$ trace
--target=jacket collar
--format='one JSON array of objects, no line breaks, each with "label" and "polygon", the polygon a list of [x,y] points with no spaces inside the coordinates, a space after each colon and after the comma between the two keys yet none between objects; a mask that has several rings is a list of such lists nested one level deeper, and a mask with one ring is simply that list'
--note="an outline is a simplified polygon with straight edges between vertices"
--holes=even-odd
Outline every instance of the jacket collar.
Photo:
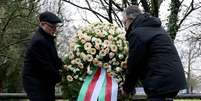
[{"label": "jacket collar", "polygon": [[130,35],[128,34],[131,34],[131,30],[132,32],[135,28],[140,27],[161,27],[161,23],[160,19],[149,15],[150,14],[145,13],[143,14],[141,14],[136,17],[130,25],[126,33],[126,39],[127,41]]},{"label": "jacket collar", "polygon": [[57,37],[51,35],[43,30],[39,25],[38,30],[39,34],[40,33],[45,37],[49,39],[53,40]]}]

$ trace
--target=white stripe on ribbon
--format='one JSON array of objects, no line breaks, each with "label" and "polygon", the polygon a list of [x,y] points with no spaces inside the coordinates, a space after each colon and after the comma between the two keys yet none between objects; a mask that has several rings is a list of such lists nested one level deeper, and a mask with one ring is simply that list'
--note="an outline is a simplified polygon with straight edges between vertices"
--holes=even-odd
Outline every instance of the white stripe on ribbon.
[{"label": "white stripe on ribbon", "polygon": [[101,68],[101,73],[98,79],[94,89],[91,97],[91,101],[97,101],[99,95],[104,81],[106,73],[106,70],[103,68]]},{"label": "white stripe on ribbon", "polygon": [[118,87],[118,83],[114,80],[116,79],[112,78],[112,90],[111,101],[117,101]]}]

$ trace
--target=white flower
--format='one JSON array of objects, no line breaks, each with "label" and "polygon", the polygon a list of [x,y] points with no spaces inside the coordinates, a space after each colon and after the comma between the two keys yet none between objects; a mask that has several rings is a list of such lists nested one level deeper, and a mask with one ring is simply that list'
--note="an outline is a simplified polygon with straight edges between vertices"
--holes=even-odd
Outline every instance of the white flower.
[{"label": "white flower", "polygon": [[96,54],[96,49],[95,48],[91,48],[90,51],[91,54],[94,55]]},{"label": "white flower", "polygon": [[105,50],[100,50],[99,55],[102,57],[104,57],[106,54]]},{"label": "white flower", "polygon": [[76,58],[75,61],[76,64],[82,63],[81,62],[80,58]]},{"label": "white flower", "polygon": [[76,75],[75,74],[74,79],[78,79],[78,75]]},{"label": "white flower", "polygon": [[111,45],[110,47],[112,52],[116,52],[117,50],[117,46],[115,45]]},{"label": "white flower", "polygon": [[96,42],[96,38],[94,37],[92,37],[91,42]]},{"label": "white flower", "polygon": [[95,48],[98,50],[100,50],[100,45],[99,44],[95,44]]},{"label": "white flower", "polygon": [[97,58],[94,58],[93,60],[93,64],[96,65],[98,65],[99,62]]},{"label": "white flower", "polygon": [[111,53],[110,51],[109,56],[110,59],[114,57],[115,54],[112,52]]},{"label": "white flower", "polygon": [[76,56],[80,56],[80,52],[76,52]]},{"label": "white flower", "polygon": [[95,43],[100,45],[101,43],[102,45],[102,40],[98,38],[97,38],[95,42]]},{"label": "white flower", "polygon": [[72,80],[73,82],[73,79],[71,75],[67,75],[66,79],[71,82]]},{"label": "white flower", "polygon": [[81,43],[83,44],[87,42],[86,41],[85,39],[81,39]]},{"label": "white flower", "polygon": [[103,66],[104,68],[109,69],[110,68],[111,70],[110,66],[111,67],[108,63],[104,63]]},{"label": "white flower", "polygon": [[119,67],[117,67],[114,69],[118,72],[122,71],[123,70]]},{"label": "white flower", "polygon": [[105,50],[106,54],[108,54],[110,50],[108,49],[110,48],[106,48]]},{"label": "white flower", "polygon": [[91,71],[90,66],[88,66],[87,69],[87,74],[91,75],[92,73],[92,69]]},{"label": "white flower", "polygon": [[108,40],[111,40],[109,41],[113,40],[113,36],[111,35],[109,35],[108,38]]},{"label": "white flower", "polygon": [[110,45],[110,41],[106,40],[104,40],[104,46],[103,44],[104,48],[105,48],[109,46]]},{"label": "white flower", "polygon": [[122,47],[122,41],[120,40],[117,41],[117,46],[120,47]]},{"label": "white flower", "polygon": [[124,55],[122,54],[120,54],[118,55],[119,59],[123,59],[124,57]]},{"label": "white flower", "polygon": [[91,41],[91,36],[89,36],[85,35],[84,38],[86,41]]},{"label": "white flower", "polygon": [[112,62],[115,62],[116,60],[116,58],[114,58],[113,57]]},{"label": "white flower", "polygon": [[81,70],[82,68],[83,70],[84,66],[81,62],[80,64],[79,62],[78,67],[80,67]]},{"label": "white flower", "polygon": [[69,55],[69,59],[73,59],[74,57],[74,56],[73,52],[70,52]]},{"label": "white flower", "polygon": [[71,60],[71,64],[75,64],[77,62],[75,60]]},{"label": "white flower", "polygon": [[79,80],[82,81],[83,81],[83,78],[80,77]]},{"label": "white flower", "polygon": [[98,32],[98,36],[102,38],[103,36],[104,38],[104,34],[102,32]]},{"label": "white flower", "polygon": [[68,70],[68,66],[67,65],[63,65],[64,69],[67,70]]},{"label": "white flower", "polygon": [[127,63],[125,62],[121,62],[121,67],[126,69],[127,67]]},{"label": "white flower", "polygon": [[89,54],[87,54],[87,61],[91,62],[93,60],[93,56]]},{"label": "white flower", "polygon": [[92,44],[88,42],[84,44],[84,48],[85,50],[89,50],[92,46]]}]

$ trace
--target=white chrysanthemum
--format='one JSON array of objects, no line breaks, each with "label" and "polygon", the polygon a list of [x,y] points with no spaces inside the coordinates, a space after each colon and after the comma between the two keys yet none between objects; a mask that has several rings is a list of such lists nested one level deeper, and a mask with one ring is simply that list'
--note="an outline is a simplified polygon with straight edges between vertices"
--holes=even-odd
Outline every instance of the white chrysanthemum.
[{"label": "white chrysanthemum", "polygon": [[94,37],[92,37],[91,42],[96,42],[96,38]]},{"label": "white chrysanthemum", "polygon": [[92,46],[92,44],[88,42],[84,44],[84,48],[85,50],[89,50]]},{"label": "white chrysanthemum", "polygon": [[81,63],[81,59],[80,58],[76,58],[75,61],[76,65],[77,64]]},{"label": "white chrysanthemum", "polygon": [[76,56],[80,56],[80,52],[76,52]]},{"label": "white chrysanthemum", "polygon": [[95,48],[98,50],[100,50],[100,45],[99,44],[95,44]]},{"label": "white chrysanthemum", "polygon": [[97,58],[94,58],[93,60],[93,64],[96,65],[98,65],[99,62]]},{"label": "white chrysanthemum", "polygon": [[110,50],[108,49],[110,48],[106,48],[105,50],[106,54],[108,54]]},{"label": "white chrysanthemum", "polygon": [[111,40],[109,41],[113,40],[113,36],[112,35],[108,35],[108,40]]},{"label": "white chrysanthemum", "polygon": [[78,79],[78,75],[76,75],[72,78],[77,79]]},{"label": "white chrysanthemum", "polygon": [[121,67],[126,69],[127,68],[127,64],[124,60],[124,62],[121,62]]},{"label": "white chrysanthemum", "polygon": [[91,41],[91,36],[89,36],[85,35],[84,38],[86,41]]},{"label": "white chrysanthemum", "polygon": [[104,40],[103,44],[104,48],[109,47],[110,43],[110,41],[108,40]]},{"label": "white chrysanthemum", "polygon": [[96,54],[96,49],[95,48],[91,48],[90,51],[91,54],[94,55]]},{"label": "white chrysanthemum", "polygon": [[63,65],[64,69],[67,70],[68,70],[68,66],[67,65]]},{"label": "white chrysanthemum", "polygon": [[91,62],[93,60],[93,56],[89,54],[87,54],[87,61]]},{"label": "white chrysanthemum", "polygon": [[122,54],[120,54],[118,55],[119,59],[123,59],[124,57],[124,55]]},{"label": "white chrysanthemum", "polygon": [[84,81],[84,79],[80,77],[79,79],[80,81]]},{"label": "white chrysanthemum", "polygon": [[116,58],[114,58],[113,57],[112,62],[116,62]]},{"label": "white chrysanthemum", "polygon": [[110,51],[109,56],[110,59],[114,57],[115,54],[112,52],[111,53]]},{"label": "white chrysanthemum", "polygon": [[72,80],[73,82],[73,79],[71,75],[67,75],[66,79],[71,82]]},{"label": "white chrysanthemum", "polygon": [[91,75],[92,73],[92,69],[91,71],[90,66],[88,66],[87,69],[87,74]]},{"label": "white chrysanthemum", "polygon": [[116,52],[117,50],[117,46],[115,45],[111,45],[110,47],[112,52]]},{"label": "white chrysanthemum", "polygon": [[122,45],[122,40],[118,40],[117,42],[117,46],[120,47],[122,47],[123,43]]},{"label": "white chrysanthemum", "polygon": [[95,43],[100,45],[101,43],[102,45],[102,40],[98,38],[97,38],[95,42]]},{"label": "white chrysanthemum", "polygon": [[76,61],[75,60],[71,60],[71,64],[76,64]]},{"label": "white chrysanthemum", "polygon": [[84,39],[82,39],[80,40],[82,44],[85,44],[86,42],[86,40]]},{"label": "white chrysanthemum", "polygon": [[103,65],[103,69],[104,68],[108,69],[110,66],[108,63],[104,63]]},{"label": "white chrysanthemum", "polygon": [[83,69],[84,67],[82,63],[79,63],[78,66],[79,68]]},{"label": "white chrysanthemum", "polygon": [[74,57],[74,56],[73,52],[69,52],[69,57],[68,55],[69,59],[73,59]]},{"label": "white chrysanthemum", "polygon": [[104,38],[104,34],[102,32],[98,32],[98,36],[102,38],[103,36]]},{"label": "white chrysanthemum", "polygon": [[118,67],[117,67],[114,69],[118,72],[122,71],[122,68]]},{"label": "white chrysanthemum", "polygon": [[104,57],[106,54],[105,50],[100,50],[99,55],[102,57]]}]

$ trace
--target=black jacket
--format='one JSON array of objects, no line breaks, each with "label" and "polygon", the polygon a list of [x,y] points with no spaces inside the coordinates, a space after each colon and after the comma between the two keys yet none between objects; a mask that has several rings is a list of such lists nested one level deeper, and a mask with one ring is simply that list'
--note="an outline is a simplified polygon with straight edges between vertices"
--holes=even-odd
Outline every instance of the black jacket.
[{"label": "black jacket", "polygon": [[150,16],[147,14],[142,14],[136,17],[136,18],[130,26],[126,34],[126,39],[128,40],[129,44],[129,55],[127,65],[128,65],[127,70],[125,82],[123,86],[123,89],[127,92],[132,92],[134,87],[139,79],[144,80],[143,85],[145,92],[149,95],[153,95],[171,92],[176,91],[178,91],[185,88],[186,86],[186,81],[182,64],[174,44],[169,36],[161,26],[161,23],[159,19],[155,17]]},{"label": "black jacket", "polygon": [[38,80],[43,81],[40,83],[46,83],[55,84],[61,80],[61,76],[59,73],[59,69],[61,68],[62,64],[62,63],[61,59],[59,59],[56,48],[55,47],[54,37],[45,32],[40,26],[34,34],[26,52],[25,61],[24,59],[23,77],[25,82],[31,79],[24,79],[27,77],[31,77]]}]

